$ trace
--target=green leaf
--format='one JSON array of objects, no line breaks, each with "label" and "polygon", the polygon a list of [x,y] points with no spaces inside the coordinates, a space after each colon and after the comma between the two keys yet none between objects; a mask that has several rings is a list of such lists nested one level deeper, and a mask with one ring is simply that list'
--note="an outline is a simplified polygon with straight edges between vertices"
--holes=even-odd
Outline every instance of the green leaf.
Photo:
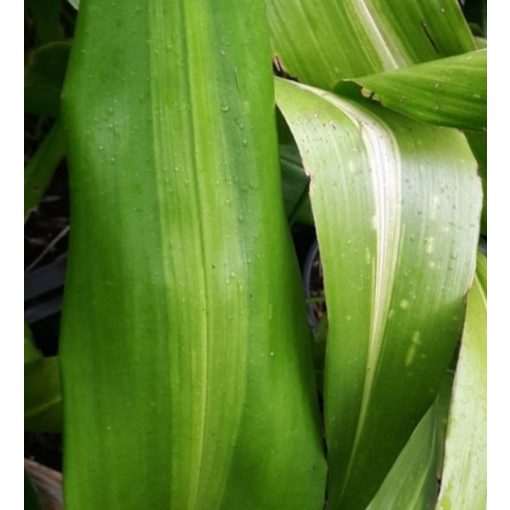
[{"label": "green leaf", "polygon": [[25,70],[24,104],[26,113],[56,117],[60,109],[60,97],[68,60],[69,56],[70,46],[69,42],[60,41],[49,43],[36,49],[30,55]]},{"label": "green leaf", "polygon": [[42,354],[37,347],[34,342],[31,330],[28,324],[25,321],[24,326],[24,364],[26,364],[36,360],[42,358]]},{"label": "green leaf", "polygon": [[453,378],[447,376],[442,385],[440,393],[434,403],[421,420],[394,464],[367,510],[430,510],[434,508],[437,498],[437,472],[442,460],[442,447],[448,412],[448,406]]},{"label": "green leaf", "polygon": [[24,182],[24,214],[26,219],[33,208],[36,207],[50,182],[59,163],[64,156],[65,150],[65,143],[63,129],[59,120],[57,120],[38,148],[25,169]]},{"label": "green leaf", "polygon": [[466,319],[455,377],[446,441],[445,460],[437,510],[453,510],[459,508],[486,509],[487,484],[486,450],[487,420],[486,416],[487,404],[487,346],[486,342],[487,316],[486,296],[487,288],[487,263],[484,255],[478,254],[477,274],[473,287],[468,295]]},{"label": "green leaf", "polygon": [[389,111],[375,104],[363,105],[308,86],[276,79],[277,103],[295,137],[305,169],[311,180],[310,197],[320,249],[329,322],[325,375],[325,409],[329,475],[329,508],[354,510],[366,508],[420,419],[432,403],[453,353],[462,327],[465,297],[473,276],[482,196],[474,159],[463,135],[455,130],[427,125]]},{"label": "green leaf", "polygon": [[[487,90],[486,50],[479,50],[468,53],[412,66],[400,70],[372,75],[353,80],[362,87],[363,95],[380,102],[386,107],[419,120],[436,124],[464,129],[481,130],[486,128]],[[340,92],[344,84],[340,83],[335,89]]]},{"label": "green leaf", "polygon": [[58,361],[58,357],[45,357],[25,365],[24,384],[25,424],[25,431],[34,432],[60,432],[62,423],[61,408],[61,396],[59,370]]},{"label": "green leaf", "polygon": [[320,510],[324,501],[325,463],[321,439],[309,334],[301,280],[284,212],[274,114],[274,90],[264,3],[256,0],[199,1],[129,0],[120,9],[109,1],[89,0],[80,8],[77,31],[63,95],[63,118],[69,144],[72,224],[60,354],[62,366],[65,412],[64,491],[67,510],[113,509]]},{"label": "green leaf", "polygon": [[341,78],[351,78],[404,67],[416,63],[433,60],[474,50],[475,42],[456,0],[402,0],[398,2],[355,0],[332,1],[327,0],[266,0],[274,54],[285,71],[303,82],[330,90]]}]

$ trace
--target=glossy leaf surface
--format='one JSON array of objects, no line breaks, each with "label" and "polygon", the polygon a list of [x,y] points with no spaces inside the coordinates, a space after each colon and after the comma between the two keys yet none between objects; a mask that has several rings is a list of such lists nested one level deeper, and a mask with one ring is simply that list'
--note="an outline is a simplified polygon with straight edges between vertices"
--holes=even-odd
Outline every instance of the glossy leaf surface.
[{"label": "glossy leaf surface", "polygon": [[123,2],[123,8],[97,0],[81,4],[77,32],[63,96],[63,119],[68,134],[71,175],[71,238],[61,348],[65,413],[64,491],[67,509],[232,510],[319,510],[323,503],[325,469],[303,292],[283,208],[274,111],[274,93],[265,12],[261,1],[228,0],[220,3],[152,0]]},{"label": "glossy leaf surface", "polygon": [[426,125],[396,114],[376,105],[363,105],[311,87],[276,79],[277,103],[292,131],[310,179],[310,197],[321,255],[329,325],[325,373],[325,415],[329,457],[328,508],[353,510],[366,508],[420,419],[433,401],[460,334],[463,320],[464,298],[469,288],[474,270],[482,196],[476,165],[465,139],[459,131]]}]

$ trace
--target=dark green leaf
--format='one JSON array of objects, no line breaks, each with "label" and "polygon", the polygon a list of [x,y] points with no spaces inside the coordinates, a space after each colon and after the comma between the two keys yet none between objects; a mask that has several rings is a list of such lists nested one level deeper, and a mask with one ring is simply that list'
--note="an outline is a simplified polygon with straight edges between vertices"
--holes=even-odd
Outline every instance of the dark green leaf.
[{"label": "dark green leaf", "polygon": [[437,498],[437,473],[442,461],[444,437],[448,412],[448,407],[453,377],[447,376],[434,403],[421,420],[394,464],[375,497],[366,510],[434,510]]},{"label": "dark green leaf", "polygon": [[25,112],[35,114],[56,117],[60,109],[60,96],[70,50],[70,42],[57,42],[49,43],[33,51],[30,55],[27,63],[25,67],[25,89],[24,96]]},{"label": "dark green leaf", "polygon": [[60,22],[60,13],[62,2],[62,0],[27,0],[28,5],[33,19],[35,23],[35,27],[38,43],[42,44],[62,39],[63,35],[63,31]]}]

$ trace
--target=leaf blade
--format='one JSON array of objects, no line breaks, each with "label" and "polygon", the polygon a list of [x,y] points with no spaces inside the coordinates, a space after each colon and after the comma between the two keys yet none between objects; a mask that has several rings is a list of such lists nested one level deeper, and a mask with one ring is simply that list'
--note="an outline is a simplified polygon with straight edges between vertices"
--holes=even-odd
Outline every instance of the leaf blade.
[{"label": "leaf blade", "polygon": [[[465,140],[457,131],[424,125],[380,108],[363,106],[318,89],[278,79],[276,83],[277,103],[294,135],[302,156],[304,167],[311,179],[310,196],[321,252],[329,323],[325,381],[326,431],[329,455],[329,504],[331,508],[365,508],[421,416],[431,404],[454,349],[462,323],[463,300],[473,272],[481,201],[480,184],[475,172],[475,163]],[[430,147],[434,147],[434,159],[430,155]]]},{"label": "leaf blade", "polygon": [[[457,56],[436,60],[394,71],[353,79],[361,87],[364,95],[380,102],[388,108],[421,121],[462,129],[481,130],[486,129],[486,104],[487,100],[486,85],[486,50],[478,50]],[[342,83],[336,89],[341,91]]]},{"label": "leaf blade", "polygon": [[273,54],[277,56],[285,71],[303,82],[329,90],[342,78],[350,78],[408,66],[413,63],[423,62],[475,50],[474,40],[456,0],[406,0],[396,3],[391,2],[350,0],[339,2],[308,0],[266,0],[273,45]]},{"label": "leaf blade", "polygon": [[61,347],[66,437],[64,492],[70,510],[97,508],[260,509],[318,509],[322,503],[325,465],[319,432],[312,366],[307,351],[309,340],[298,268],[284,216],[274,118],[274,98],[265,15],[261,1],[194,2],[136,1],[123,9],[95,0],[80,5],[78,28],[63,96],[63,117],[68,129],[71,187],[72,228]]}]

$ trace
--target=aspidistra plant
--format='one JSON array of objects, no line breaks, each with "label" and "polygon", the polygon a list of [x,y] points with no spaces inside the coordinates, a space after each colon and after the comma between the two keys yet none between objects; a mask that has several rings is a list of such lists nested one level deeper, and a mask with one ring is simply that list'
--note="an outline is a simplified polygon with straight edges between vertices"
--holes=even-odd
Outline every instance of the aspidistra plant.
[{"label": "aspidistra plant", "polygon": [[[66,510],[153,508],[157,510],[323,510],[483,508],[485,504],[485,282],[480,275],[472,291],[484,195],[477,170],[483,158],[486,126],[486,53],[475,40],[456,0],[405,0],[401,2],[302,0],[196,0],[128,0],[122,3],[82,0],[56,129],[63,129],[70,169],[71,235],[60,347],[64,416],[64,487]],[[289,226],[298,221],[314,225],[323,269],[328,323],[323,386],[317,387],[304,294]],[[467,414],[477,430],[471,434],[456,425],[459,413]],[[458,451],[463,440],[479,450],[476,463]],[[467,411],[462,408],[469,385],[480,387]],[[276,111],[286,126],[277,131]],[[481,275],[486,260],[479,258],[478,270]],[[271,58],[280,77],[271,74]],[[456,350],[462,337],[456,372]]]}]

